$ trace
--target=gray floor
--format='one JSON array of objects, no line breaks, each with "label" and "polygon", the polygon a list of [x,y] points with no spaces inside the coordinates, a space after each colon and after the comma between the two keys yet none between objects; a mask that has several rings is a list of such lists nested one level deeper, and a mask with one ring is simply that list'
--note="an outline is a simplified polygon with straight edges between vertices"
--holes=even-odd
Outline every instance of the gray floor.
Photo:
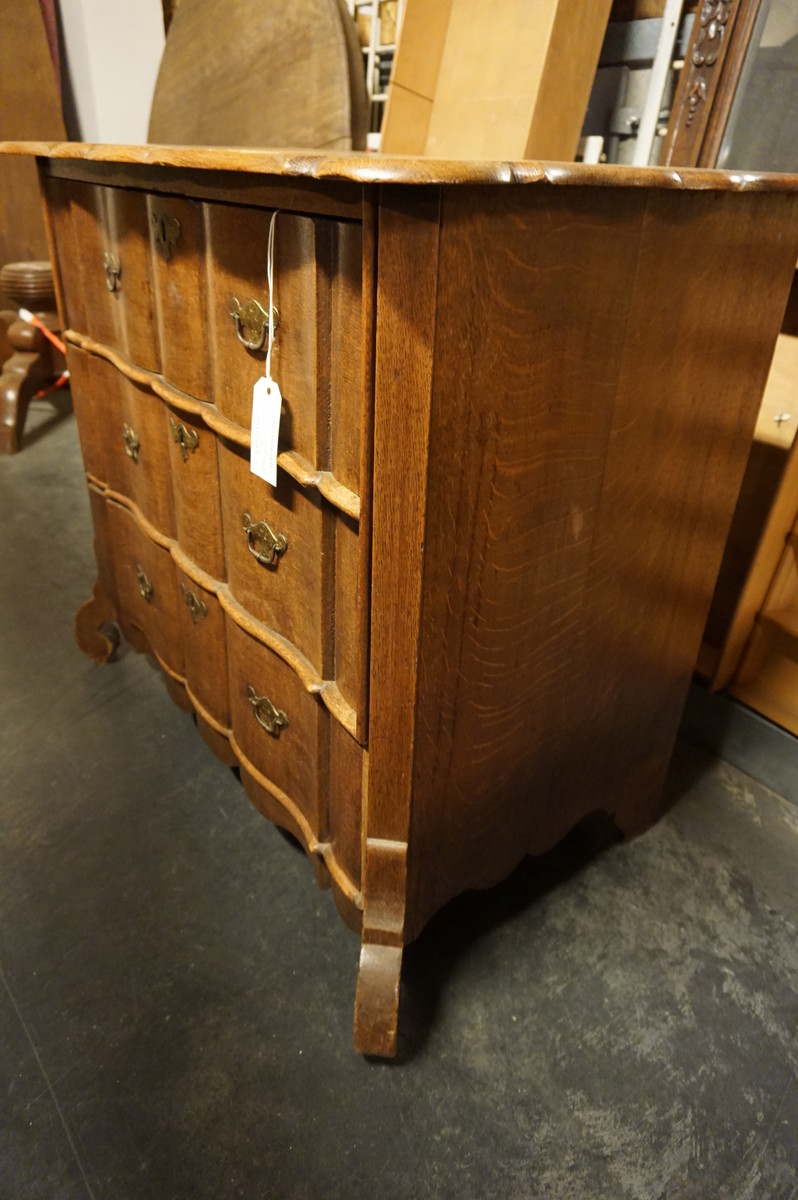
[{"label": "gray floor", "polygon": [[242,1197],[370,1197],[731,1198],[798,1197],[798,809],[742,772],[682,739],[667,784],[673,807],[659,825],[635,843],[604,848],[581,835],[484,896],[465,896],[440,915],[406,956],[402,1056],[396,1066],[362,1060],[350,1050],[357,942],[316,886],[303,855],[250,808],[234,776],[205,751],[188,717],[176,710],[147,660],[130,653],[103,670],[83,659],[71,640],[72,613],[90,590],[93,568],[88,515],[72,418],[52,423],[46,404],[35,415],[25,452],[0,464],[3,563],[0,668],[0,972],[0,1200],[160,1200]]}]

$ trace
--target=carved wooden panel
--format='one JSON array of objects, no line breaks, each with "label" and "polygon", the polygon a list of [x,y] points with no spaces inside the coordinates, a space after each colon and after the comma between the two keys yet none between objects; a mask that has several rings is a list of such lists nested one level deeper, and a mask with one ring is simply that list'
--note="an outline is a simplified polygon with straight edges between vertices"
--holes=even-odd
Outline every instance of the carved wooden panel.
[{"label": "carved wooden panel", "polygon": [[703,0],[697,12],[688,50],[675,95],[669,125],[660,160],[665,166],[711,166],[715,164],[752,31],[762,0]]}]

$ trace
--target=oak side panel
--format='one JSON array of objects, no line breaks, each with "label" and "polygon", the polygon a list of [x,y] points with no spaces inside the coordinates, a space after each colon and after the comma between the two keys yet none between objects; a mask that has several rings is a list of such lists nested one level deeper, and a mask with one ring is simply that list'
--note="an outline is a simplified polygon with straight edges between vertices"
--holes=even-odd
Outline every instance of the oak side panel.
[{"label": "oak side panel", "polygon": [[408,860],[410,894],[407,937],[412,938],[433,910],[461,889],[497,882],[521,859],[534,828],[551,823],[546,801],[555,767],[555,748],[570,702],[567,689],[589,564],[645,202],[644,192],[616,191],[546,194],[507,188],[453,191],[444,198],[429,458],[411,833]]},{"label": "oak side panel", "polygon": [[589,808],[611,812],[625,832],[636,832],[659,816],[659,794],[680,721],[790,285],[798,235],[798,205],[789,196],[650,194],[628,325],[577,653],[568,690],[570,703],[552,801],[573,819]]},{"label": "oak side panel", "polygon": [[406,842],[408,835],[417,679],[417,661],[420,621],[427,464],[437,290],[440,193],[436,188],[403,196],[397,188],[382,189],[379,212],[374,441],[371,638],[369,724],[369,777],[365,821],[366,837]]}]

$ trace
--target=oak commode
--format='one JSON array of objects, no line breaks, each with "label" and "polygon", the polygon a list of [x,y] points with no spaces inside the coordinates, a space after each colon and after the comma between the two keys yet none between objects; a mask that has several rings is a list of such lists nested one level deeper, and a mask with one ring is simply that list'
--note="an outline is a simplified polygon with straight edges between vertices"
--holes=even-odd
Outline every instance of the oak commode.
[{"label": "oak commode", "polygon": [[[627,835],[654,821],[798,248],[798,184],[794,178],[536,164],[468,163],[206,149],[63,146],[5,147],[38,155],[96,538],[97,583],[75,622],[79,645],[99,662],[111,656],[117,627],[136,646],[154,652],[175,701],[196,712],[199,731],[223,761],[240,765],[244,787],[257,809],[298,836],[345,919],[362,933],[354,1038],[359,1050],[389,1056],[395,1049],[401,949],[454,894],[502,880],[525,854],[546,851],[586,814],[604,810]],[[265,366],[267,231],[275,208],[274,295],[277,323],[271,370],[284,396],[276,488],[249,472],[252,391]]]}]

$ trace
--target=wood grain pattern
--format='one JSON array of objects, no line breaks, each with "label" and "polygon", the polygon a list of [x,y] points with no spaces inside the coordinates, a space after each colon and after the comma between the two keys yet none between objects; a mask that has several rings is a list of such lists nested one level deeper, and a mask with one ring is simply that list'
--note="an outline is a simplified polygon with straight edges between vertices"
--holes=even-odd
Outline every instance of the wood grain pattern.
[{"label": "wood grain pattern", "polygon": [[[65,341],[113,364],[125,377],[151,391],[179,412],[199,416],[207,426],[226,440],[248,451],[251,443],[249,430],[221,414],[215,406],[194,398],[176,389],[159,375],[139,368],[111,348],[73,330],[67,329],[62,333]],[[361,515],[361,506],[359,497],[341,484],[331,473],[314,468],[308,461],[294,451],[283,451],[278,454],[277,465],[304,488],[315,488],[332,505],[357,521]]]},{"label": "wood grain pattern", "polygon": [[[260,351],[249,351],[239,340],[230,312],[233,297],[243,304],[254,298],[268,313],[267,256],[268,234],[272,214],[267,211],[206,206],[206,234],[209,259],[209,336],[214,347],[211,398],[222,413],[248,429],[251,423],[253,385],[264,373],[266,346]],[[276,220],[274,246],[274,304],[280,314],[272,355],[272,374],[281,389],[283,400],[279,448],[293,450],[324,470],[329,464],[319,461],[316,403],[317,397],[317,322],[306,318],[317,309],[316,228],[313,219],[281,213]]]},{"label": "wood grain pattern", "polygon": [[[406,187],[407,164],[296,161],[290,171],[376,172],[379,188],[362,181],[358,224],[299,211],[289,215],[312,234],[297,273],[307,281],[296,342],[309,377],[301,414],[314,446],[283,451],[277,489],[258,483],[248,469],[246,427],[203,397],[194,397],[116,348],[73,330],[66,334],[84,377],[81,426],[101,421],[101,373],[111,371],[112,411],[161,414],[166,478],[178,481],[157,506],[115,441],[113,431],[82,430],[98,538],[98,587],[78,622],[80,644],[101,659],[111,646],[97,625],[115,613],[135,646],[153,648],[179,704],[195,710],[215,751],[239,761],[252,802],[298,835],[348,923],[362,928],[354,1036],[361,1052],[387,1054],[395,1050],[402,949],[449,896],[505,877],[525,852],[545,850],[585,815],[604,809],[627,834],[653,821],[778,326],[792,281],[798,245],[798,192],[794,183],[743,177],[525,166],[501,176],[450,164],[446,183],[423,187],[439,168],[421,164]],[[210,485],[180,498],[185,471],[205,446],[220,460],[224,579],[171,513],[215,504]],[[269,575],[247,551],[240,517],[251,507],[288,535],[289,549]],[[58,273],[73,270],[78,249],[60,182],[48,193],[65,238]],[[285,711],[288,723],[273,737],[256,721],[248,686]],[[130,204],[160,195],[159,168],[138,160]],[[185,457],[168,432],[170,412],[199,430],[200,446]],[[225,655],[215,634],[211,651],[193,648],[224,616],[230,731],[224,701]],[[141,597],[131,560],[150,570],[163,612]],[[207,615],[195,624],[178,583],[202,590]],[[200,202],[217,212],[191,151],[185,153]],[[68,305],[88,312],[96,300],[64,277]],[[357,520],[325,500],[321,482],[351,498]],[[239,205],[229,258],[248,267],[237,241],[248,236]],[[212,262],[213,237],[193,244],[192,259]],[[769,636],[784,636],[785,612],[771,612]],[[259,187],[274,191],[260,159],[251,166]]]},{"label": "wood grain pattern", "polygon": [[[634,191],[573,193],[564,209],[555,193],[486,192],[446,195],[437,312],[424,567],[424,586],[409,864],[411,897],[408,936],[467,878],[469,887],[491,884],[527,851],[534,829],[546,829],[557,816],[545,807],[556,763],[555,744],[571,705],[568,683],[599,500],[645,199]],[[485,826],[491,826],[492,854],[484,853]]]},{"label": "wood grain pattern", "polygon": [[214,593],[204,589],[191,578],[178,570],[176,574],[178,591],[181,599],[182,637],[185,653],[185,683],[195,705],[198,701],[204,712],[213,718],[218,730],[229,731],[231,722],[228,691],[227,652],[224,614]]},{"label": "wood grain pattern", "polygon": [[[355,1006],[355,1045],[362,1053],[395,1054],[402,936],[405,918],[406,855],[410,824],[421,609],[421,568],[423,560],[427,462],[438,273],[440,198],[436,191],[422,195],[410,211],[400,195],[385,188],[379,211],[380,266],[377,282],[377,309],[374,441],[374,473],[380,484],[373,497],[371,643],[369,701],[369,775],[364,811],[364,898],[362,943]],[[402,869],[388,872],[396,887],[390,898],[378,885],[385,875],[382,845],[390,846],[389,861],[401,857]],[[387,947],[380,936],[387,904],[395,940]],[[401,559],[397,564],[397,534]]]},{"label": "wood grain pattern", "polygon": [[[465,160],[374,154],[332,155],[287,150],[271,151],[193,147],[140,146],[8,141],[0,144],[0,155],[33,155],[50,160],[47,170],[54,175],[146,188],[157,166],[159,187],[175,188],[181,178],[183,193],[192,184],[187,172],[209,170],[211,177],[197,175],[195,180],[210,199],[216,188],[225,188],[218,198],[241,202],[255,187],[292,187],[292,181],[317,181],[323,188],[315,195],[326,211],[356,219],[362,206],[362,193],[348,189],[324,190],[324,186],[347,181],[362,185],[399,184],[416,189],[432,185],[467,184],[501,186],[511,184],[577,187],[638,187],[655,190],[766,191],[798,191],[798,176],[784,173],[741,172],[680,167],[673,168],[535,161]],[[311,212],[302,202],[284,206]],[[312,195],[316,187],[308,187],[300,192],[303,197]],[[255,178],[235,180],[237,173],[250,174]],[[219,173],[230,176],[220,185]],[[340,207],[333,208],[336,196]]]},{"label": "wood grain pattern", "polygon": [[[235,743],[247,760],[292,800],[305,817],[318,841],[328,841],[328,819],[327,815],[329,756],[329,717],[316,698],[307,693],[293,671],[266,647],[248,636],[239,626],[228,620],[227,629],[229,656],[231,719]],[[248,696],[250,685],[259,696],[267,696],[274,706],[284,713],[287,723],[277,736],[271,736],[258,722]]]},{"label": "wood grain pattern", "polygon": [[[737,670],[746,644],[753,633],[756,616],[763,607],[769,589],[784,551],[786,533],[793,528],[798,518],[798,440],[795,440],[790,452],[765,524],[760,526],[763,532],[741,590],[727,630],[722,652],[711,676],[713,690],[729,686]],[[750,665],[746,673],[750,680],[751,672]]]},{"label": "wood grain pattern", "polygon": [[[251,474],[248,460],[227,443],[221,442],[218,449],[224,535],[227,558],[227,576],[232,594],[253,616],[289,640],[310,662],[321,677],[325,677],[324,667],[326,614],[334,604],[332,591],[334,564],[323,553],[323,511],[317,494],[301,490],[285,475],[279,477],[276,489]],[[269,565],[262,565],[249,549],[249,539],[241,521],[246,511],[254,522],[266,521],[275,535],[284,535],[288,548]]]},{"label": "wood grain pattern", "polygon": [[680,73],[660,160],[666,166],[676,165],[712,167],[716,164],[732,104],[759,9],[762,0],[702,0],[697,10],[683,69]]},{"label": "wood grain pattern", "polygon": [[361,225],[338,222],[332,228],[331,297],[331,318],[330,341],[331,348],[329,417],[330,423],[330,467],[336,479],[356,495],[360,489],[361,422],[364,405],[362,372],[364,339],[362,286],[363,280],[363,239]]},{"label": "wood grain pattern", "polygon": [[[579,0],[540,0],[532,6],[524,0],[507,0],[500,6],[485,4],[483,0],[452,0],[425,142],[416,152],[467,158],[517,158],[538,157],[567,162],[575,155],[610,11],[610,0],[583,5]],[[468,97],[468,119],[463,119],[463,98]],[[402,39],[396,57],[404,55]]]},{"label": "wood grain pattern", "polygon": [[[343,3],[338,0],[302,0],[291,5],[254,6],[246,0],[193,0],[179,8],[171,23],[155,89],[148,136],[149,140],[211,146],[244,146],[297,145],[345,150],[365,146],[366,118],[365,88],[355,27]],[[236,54],[219,54],[220,45],[236,46]]]},{"label": "wood grain pattern", "polygon": [[[413,794],[409,866],[412,903],[408,936],[454,891],[495,881],[528,849],[542,852],[588,811],[604,808],[629,833],[652,821],[697,650],[789,279],[789,255],[779,255],[779,231],[796,244],[795,205],[779,198],[766,218],[743,196],[686,197],[662,192],[643,197],[592,195],[593,209],[575,207],[514,211],[512,198],[451,199],[445,208],[437,321]],[[706,356],[694,320],[709,277],[727,332],[715,355]],[[753,245],[759,257],[745,296],[735,285]],[[678,246],[667,250],[662,230],[679,228]],[[471,281],[471,303],[463,301],[465,277]],[[483,852],[487,826],[493,853]],[[610,278],[598,265],[613,261]]]},{"label": "wood grain pattern", "polygon": [[[107,517],[119,616],[122,626],[133,626],[142,632],[161,662],[182,679],[185,675],[182,621],[175,568],[168,551],[154,543],[142,533],[126,508],[107,500]],[[149,597],[142,592],[141,571],[151,586]]]},{"label": "wood grain pattern", "polygon": [[[4,6],[0,18],[0,138],[64,138],[65,134],[59,94],[38,0],[18,0]],[[0,162],[0,265],[12,262],[46,259],[48,251],[40,204],[35,165],[30,161],[2,158]]]},{"label": "wood grain pattern", "polygon": [[167,239],[153,255],[156,314],[162,373],[173,386],[195,397],[204,398],[210,395],[209,341],[204,317],[207,307],[202,206],[195,202],[158,196],[147,196],[147,211],[151,239],[163,234]]},{"label": "wood grain pattern", "polygon": [[164,413],[167,426],[166,435],[170,461],[175,533],[180,546],[199,568],[215,579],[220,580],[226,578],[226,569],[221,516],[221,500],[216,438],[201,419],[191,419],[183,412],[166,404]]}]

